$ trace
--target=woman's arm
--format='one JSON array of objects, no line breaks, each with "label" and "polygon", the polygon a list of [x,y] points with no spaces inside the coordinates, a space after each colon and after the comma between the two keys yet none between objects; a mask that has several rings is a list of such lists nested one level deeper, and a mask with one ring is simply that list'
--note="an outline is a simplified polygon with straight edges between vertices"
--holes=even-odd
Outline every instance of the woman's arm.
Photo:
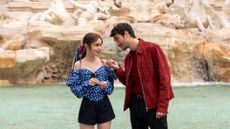
[{"label": "woman's arm", "polygon": [[75,69],[70,75],[66,83],[66,85],[70,87],[71,90],[75,95],[76,96],[79,98],[80,98],[86,95],[88,91],[90,86],[89,87],[88,80],[83,80],[81,74],[82,74],[80,70],[79,71],[80,63],[78,62],[75,63],[75,68],[73,69]]},{"label": "woman's arm", "polygon": [[112,94],[114,87],[114,80],[118,79],[117,78],[114,72],[111,68],[107,68],[106,70],[107,70],[106,74],[107,73],[108,80],[104,82],[102,82],[100,86],[103,87],[104,87],[103,92],[108,95]]}]

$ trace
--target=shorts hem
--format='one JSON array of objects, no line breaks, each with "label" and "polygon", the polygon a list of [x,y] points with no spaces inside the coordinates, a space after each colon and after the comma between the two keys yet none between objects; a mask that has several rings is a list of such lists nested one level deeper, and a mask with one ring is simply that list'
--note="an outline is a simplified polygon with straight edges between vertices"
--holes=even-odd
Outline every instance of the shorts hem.
[{"label": "shorts hem", "polygon": [[83,121],[78,121],[79,123],[89,125],[95,125],[96,123],[97,122],[94,123],[90,122],[92,123],[84,121]]},{"label": "shorts hem", "polygon": [[83,124],[92,125],[101,124],[112,120],[116,118],[114,117],[112,117],[110,118],[96,122],[88,122],[81,120],[78,121],[78,122]]},{"label": "shorts hem", "polygon": [[116,117],[113,117],[103,120],[97,122],[97,124],[101,124],[112,120]]}]

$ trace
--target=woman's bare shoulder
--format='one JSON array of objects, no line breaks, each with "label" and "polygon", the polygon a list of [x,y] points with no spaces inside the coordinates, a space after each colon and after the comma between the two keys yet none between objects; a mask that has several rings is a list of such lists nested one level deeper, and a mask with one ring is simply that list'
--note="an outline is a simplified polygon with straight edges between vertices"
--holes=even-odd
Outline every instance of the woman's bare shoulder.
[{"label": "woman's bare shoulder", "polygon": [[75,62],[74,66],[74,70],[80,69],[81,67],[81,63],[82,62],[79,61]]}]

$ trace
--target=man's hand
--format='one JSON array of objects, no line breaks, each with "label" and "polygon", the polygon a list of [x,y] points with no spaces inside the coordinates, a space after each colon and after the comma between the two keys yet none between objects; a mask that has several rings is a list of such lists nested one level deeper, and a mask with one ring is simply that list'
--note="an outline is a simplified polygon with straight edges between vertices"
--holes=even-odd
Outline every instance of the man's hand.
[{"label": "man's hand", "polygon": [[156,112],[156,118],[159,119],[164,116],[167,114],[164,114],[166,113]]},{"label": "man's hand", "polygon": [[119,65],[117,62],[111,59],[110,59],[105,62],[107,66],[112,68],[115,69],[119,69],[120,66]]}]

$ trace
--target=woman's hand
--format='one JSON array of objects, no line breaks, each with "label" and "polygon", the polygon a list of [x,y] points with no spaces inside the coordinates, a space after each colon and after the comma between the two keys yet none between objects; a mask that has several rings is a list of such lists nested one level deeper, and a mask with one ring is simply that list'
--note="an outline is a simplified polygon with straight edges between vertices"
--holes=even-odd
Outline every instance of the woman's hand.
[{"label": "woman's hand", "polygon": [[105,81],[101,81],[101,83],[99,85],[101,89],[105,89],[107,82]]},{"label": "woman's hand", "polygon": [[91,86],[95,86],[97,83],[99,85],[101,83],[98,79],[94,78],[91,78],[89,81],[89,85]]},{"label": "woman's hand", "polygon": [[99,81],[99,80],[95,78],[91,78],[89,81],[89,85],[92,86],[99,85],[101,89],[104,89],[106,87],[106,83],[108,82],[104,81]]}]

